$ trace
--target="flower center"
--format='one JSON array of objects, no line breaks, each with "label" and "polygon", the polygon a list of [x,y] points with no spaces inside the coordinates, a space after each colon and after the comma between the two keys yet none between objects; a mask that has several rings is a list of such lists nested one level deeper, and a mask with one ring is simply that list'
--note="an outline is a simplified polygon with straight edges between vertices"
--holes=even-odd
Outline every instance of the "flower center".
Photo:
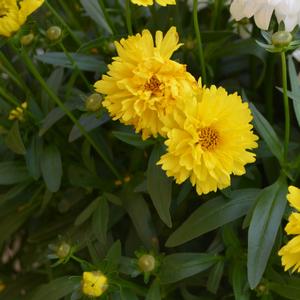
[{"label": "flower center", "polygon": [[202,149],[207,151],[211,151],[215,149],[218,146],[219,142],[219,136],[218,132],[214,129],[210,127],[205,127],[203,128],[202,128],[198,131],[199,135],[199,143]]},{"label": "flower center", "polygon": [[150,91],[155,94],[159,93],[160,91],[161,83],[155,75],[153,75],[150,79],[144,86],[145,90]]}]

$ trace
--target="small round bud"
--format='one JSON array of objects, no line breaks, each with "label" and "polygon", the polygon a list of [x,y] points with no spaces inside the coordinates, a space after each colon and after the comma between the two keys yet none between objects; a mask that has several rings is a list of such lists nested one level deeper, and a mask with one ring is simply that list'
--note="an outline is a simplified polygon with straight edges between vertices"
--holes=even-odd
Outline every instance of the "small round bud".
[{"label": "small round bud", "polygon": [[293,39],[293,35],[292,37],[291,33],[284,31],[278,31],[272,35],[272,44],[276,47],[285,47],[289,45]]},{"label": "small round bud", "polygon": [[114,43],[113,42],[109,42],[107,45],[107,47],[108,51],[112,53],[116,51],[116,48]]},{"label": "small round bud", "polygon": [[71,247],[68,243],[64,242],[62,243],[58,246],[58,247],[56,251],[56,255],[61,259],[63,259],[67,257],[70,253],[71,249]]},{"label": "small round bud", "polygon": [[34,38],[34,34],[32,33],[30,33],[21,37],[20,41],[23,46],[27,46],[31,44]]},{"label": "small round bud", "polygon": [[103,99],[101,95],[96,93],[95,93],[91,95],[86,99],[85,106],[87,111],[94,112],[98,111],[102,106],[102,101]]},{"label": "small round bud", "polygon": [[52,26],[49,28],[48,29],[46,33],[47,38],[51,41],[53,41],[57,40],[61,37],[62,33],[62,31],[60,27],[56,26]]},{"label": "small round bud", "polygon": [[156,261],[154,256],[147,254],[145,254],[141,256],[138,261],[138,265],[141,271],[144,272],[151,272],[155,269],[156,265]]},{"label": "small round bud", "polygon": [[189,50],[191,50],[195,48],[195,42],[194,40],[189,38],[184,44],[185,48]]}]

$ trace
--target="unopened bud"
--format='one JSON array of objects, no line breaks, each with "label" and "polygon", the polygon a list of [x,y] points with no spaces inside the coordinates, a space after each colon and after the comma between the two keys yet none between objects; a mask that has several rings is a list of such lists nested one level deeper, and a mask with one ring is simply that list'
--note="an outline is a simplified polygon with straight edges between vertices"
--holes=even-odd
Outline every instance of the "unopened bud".
[{"label": "unopened bud", "polygon": [[54,41],[59,39],[61,37],[62,33],[62,31],[60,27],[56,26],[52,26],[49,28],[48,29],[46,33],[47,37],[50,41]]},{"label": "unopened bud", "polygon": [[151,272],[155,269],[156,265],[156,261],[154,256],[153,255],[145,254],[141,256],[138,261],[138,265],[141,271],[144,272]]},{"label": "unopened bud", "polygon": [[288,46],[291,42],[293,39],[293,37],[291,33],[284,31],[278,31],[272,35],[272,43],[274,46],[279,48]]},{"label": "unopened bud", "polygon": [[71,249],[71,247],[68,243],[64,242],[62,243],[58,246],[58,247],[56,251],[56,255],[61,259],[63,259],[67,257],[70,253]]},{"label": "unopened bud", "polygon": [[34,34],[32,33],[30,33],[21,37],[20,41],[23,46],[27,46],[31,44],[34,38]]},{"label": "unopened bud", "polygon": [[102,106],[102,101],[103,99],[101,95],[96,93],[95,93],[91,95],[86,99],[85,106],[87,111],[94,112],[98,111]]}]

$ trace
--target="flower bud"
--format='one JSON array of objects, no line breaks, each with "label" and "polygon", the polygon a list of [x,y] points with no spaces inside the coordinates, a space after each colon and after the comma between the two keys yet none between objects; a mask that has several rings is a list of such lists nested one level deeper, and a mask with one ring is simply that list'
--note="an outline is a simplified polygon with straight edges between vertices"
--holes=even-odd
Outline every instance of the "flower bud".
[{"label": "flower bud", "polygon": [[151,272],[155,269],[156,265],[156,261],[154,256],[153,255],[145,254],[138,259],[138,265],[141,271],[144,272]]},{"label": "flower bud", "polygon": [[71,246],[67,243],[66,242],[62,242],[58,247],[56,251],[56,255],[61,259],[65,259],[64,258],[68,257],[68,254],[69,256],[71,250]]},{"label": "flower bud", "polygon": [[47,38],[51,41],[55,41],[59,39],[61,37],[62,33],[62,31],[60,27],[56,26],[52,26],[49,28],[48,29],[46,33]]},{"label": "flower bud", "polygon": [[291,33],[284,31],[278,31],[272,35],[272,43],[274,46],[279,48],[288,46],[291,42],[293,39],[293,35],[292,37]]},{"label": "flower bud", "polygon": [[34,38],[34,34],[32,33],[30,33],[21,37],[20,41],[23,46],[27,46],[31,44]]},{"label": "flower bud", "polygon": [[83,273],[82,282],[82,293],[85,295],[92,297],[98,297],[102,295],[106,290],[108,287],[107,281],[107,277],[104,275],[99,271],[95,271],[93,272],[85,272]]},{"label": "flower bud", "polygon": [[96,93],[95,93],[91,95],[86,99],[85,106],[87,111],[94,112],[98,111],[102,106],[102,101],[103,99],[101,95]]}]

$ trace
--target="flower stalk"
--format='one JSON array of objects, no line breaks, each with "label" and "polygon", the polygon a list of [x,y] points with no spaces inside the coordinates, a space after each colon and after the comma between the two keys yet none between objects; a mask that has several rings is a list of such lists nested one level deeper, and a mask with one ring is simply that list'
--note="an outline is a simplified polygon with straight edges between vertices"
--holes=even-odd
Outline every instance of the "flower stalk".
[{"label": "flower stalk", "polygon": [[132,23],[131,18],[131,17],[130,0],[126,0],[126,22],[128,33],[129,35],[133,35]]},{"label": "flower stalk", "polygon": [[202,80],[203,84],[206,84],[207,82],[207,78],[205,64],[205,60],[204,56],[203,45],[200,31],[199,27],[198,14],[198,1],[196,0],[194,0],[193,5],[193,16],[194,28],[196,36],[198,51],[199,61],[200,61]]}]

